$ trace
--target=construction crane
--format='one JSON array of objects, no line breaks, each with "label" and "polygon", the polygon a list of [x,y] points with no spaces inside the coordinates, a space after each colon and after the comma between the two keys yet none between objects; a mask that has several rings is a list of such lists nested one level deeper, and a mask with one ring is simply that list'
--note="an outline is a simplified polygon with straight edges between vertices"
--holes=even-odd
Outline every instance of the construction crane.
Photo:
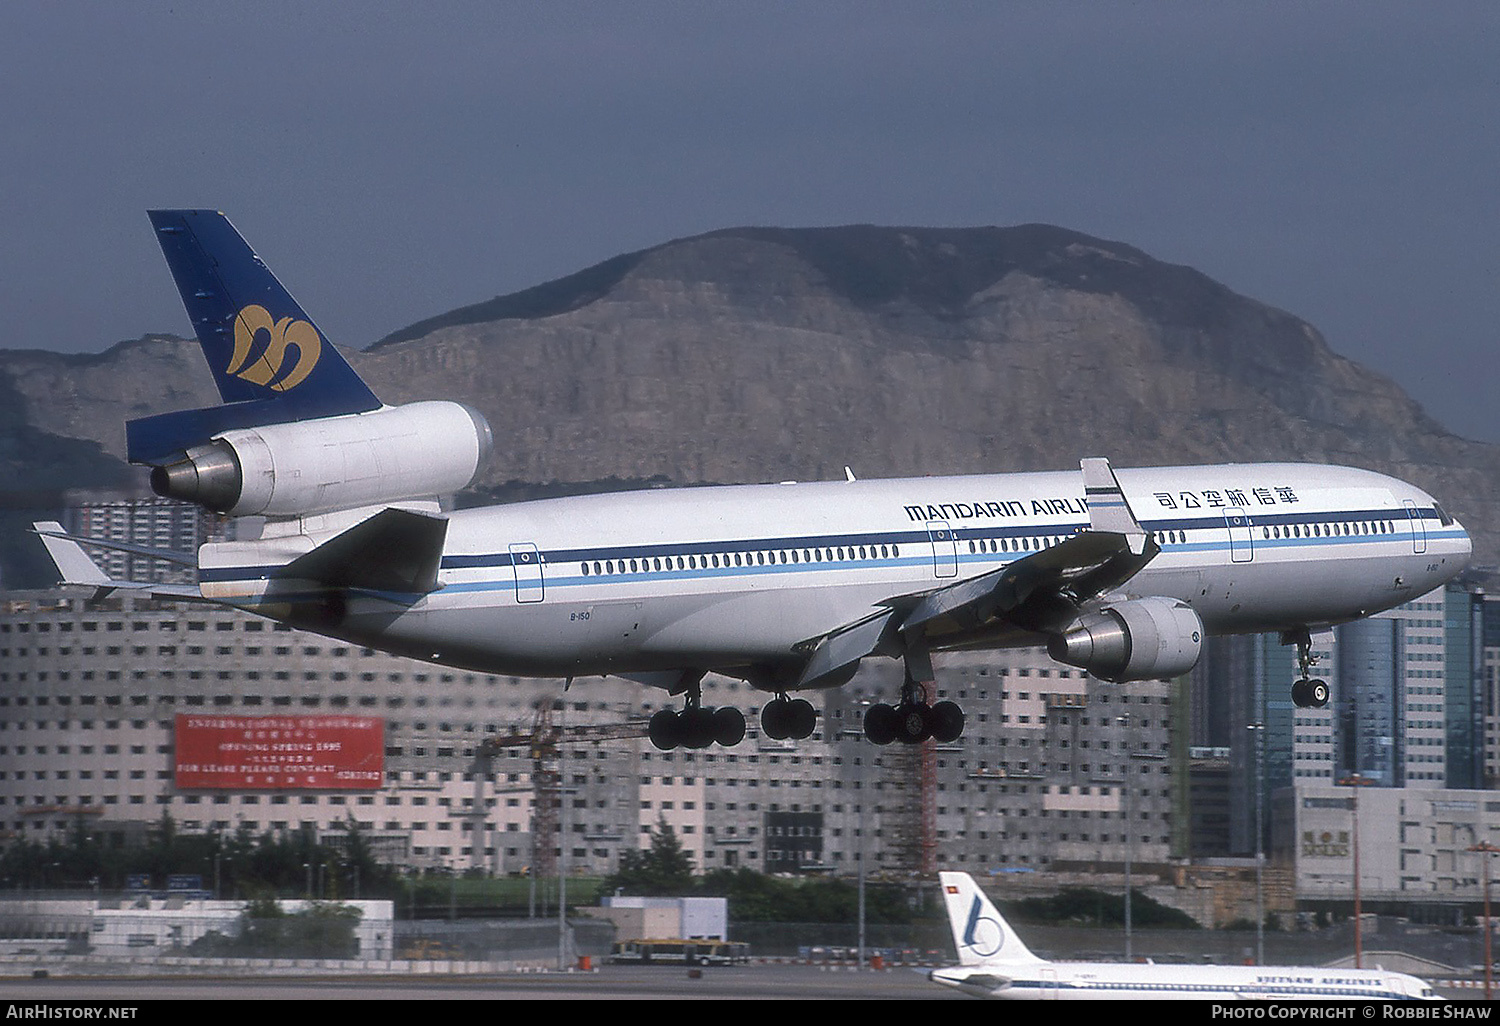
[{"label": "construction crane", "polygon": [[642,718],[619,723],[560,726],[553,722],[554,700],[544,700],[538,703],[536,716],[530,730],[517,730],[488,737],[476,747],[474,816],[476,829],[485,816],[484,784],[490,773],[493,758],[506,749],[528,748],[531,764],[531,792],[533,805],[531,875],[533,879],[550,877],[557,873],[557,847],[551,841],[557,832],[564,791],[558,765],[563,741],[571,744],[647,737],[649,720]]}]

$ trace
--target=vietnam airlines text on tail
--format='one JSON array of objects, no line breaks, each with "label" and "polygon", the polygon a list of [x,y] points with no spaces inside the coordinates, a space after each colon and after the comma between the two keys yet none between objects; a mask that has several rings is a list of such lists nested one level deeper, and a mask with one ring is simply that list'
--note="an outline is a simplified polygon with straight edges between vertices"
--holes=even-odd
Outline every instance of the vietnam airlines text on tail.
[{"label": "vietnam airlines text on tail", "polygon": [[[817,725],[812,706],[795,692],[843,685],[866,657],[900,658],[907,673],[897,701],[869,709],[864,729],[875,743],[958,738],[964,714],[953,702],[928,702],[934,650],[1044,644],[1054,658],[1113,681],[1175,676],[1194,666],[1206,634],[1276,631],[1298,648],[1303,673],[1291,688],[1298,705],[1327,704],[1328,685],[1309,676],[1310,633],[1403,603],[1450,580],[1466,566],[1471,544],[1463,529],[1422,489],[1376,472],[1320,465],[1258,464],[1118,469],[1102,458],[1081,459],[1077,471],[725,487],[602,494],[447,512],[438,500],[472,483],[497,439],[478,411],[447,401],[383,405],[219,212],[152,211],[153,225],[223,399],[221,406],[159,414],[127,424],[130,460],[151,466],[156,491],[232,516],[265,518],[258,537],[206,545],[196,554],[158,553],[198,565],[201,597],[370,647],[489,672],[568,678],[615,673],[683,696],[683,710],[658,712],[650,731],[659,748],[738,743],[747,728],[739,710],[702,708],[700,682],[708,671],[739,677],[774,696],[761,710],[761,730],[773,737],[808,737]],[[56,524],[37,524],[65,579],[98,587],[147,587],[106,578]]]}]

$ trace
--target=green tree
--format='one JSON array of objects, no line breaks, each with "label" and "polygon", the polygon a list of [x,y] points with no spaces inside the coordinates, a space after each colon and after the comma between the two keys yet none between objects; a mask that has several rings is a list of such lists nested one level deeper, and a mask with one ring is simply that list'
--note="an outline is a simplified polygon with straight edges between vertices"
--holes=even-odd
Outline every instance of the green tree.
[{"label": "green tree", "polygon": [[662,815],[653,834],[650,849],[626,851],[621,857],[618,871],[604,881],[602,890],[606,893],[618,892],[642,896],[688,895],[694,888],[692,856],[683,849],[671,827]]}]

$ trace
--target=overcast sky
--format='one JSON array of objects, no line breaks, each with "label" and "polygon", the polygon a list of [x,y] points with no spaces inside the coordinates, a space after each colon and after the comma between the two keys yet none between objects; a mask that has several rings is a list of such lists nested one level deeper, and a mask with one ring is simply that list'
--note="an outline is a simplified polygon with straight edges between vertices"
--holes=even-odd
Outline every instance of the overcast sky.
[{"label": "overcast sky", "polygon": [[93,351],[148,332],[191,333],[143,211],[159,205],[223,209],[334,341],[361,347],[411,322],[575,271],[615,254],[726,226],[877,224],[961,226],[1046,222],[1134,245],[1313,322],[1336,350],[1398,380],[1441,421],[1466,436],[1500,442],[1495,382],[1500,300],[1500,7],[1492,2],[1005,3],[661,2],[86,2],[5,0],[0,22],[0,347]]}]

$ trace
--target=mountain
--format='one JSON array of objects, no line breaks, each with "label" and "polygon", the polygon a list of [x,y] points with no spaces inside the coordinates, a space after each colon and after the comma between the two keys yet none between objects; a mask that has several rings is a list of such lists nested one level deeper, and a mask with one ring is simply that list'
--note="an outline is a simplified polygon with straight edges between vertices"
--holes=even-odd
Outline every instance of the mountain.
[{"label": "mountain", "polygon": [[[452,397],[480,408],[495,429],[496,449],[480,490],[503,497],[596,482],[610,485],[840,478],[847,463],[862,477],[1073,468],[1081,455],[1108,455],[1117,466],[1288,459],[1351,464],[1389,472],[1433,491],[1476,535],[1476,561],[1493,564],[1500,553],[1500,448],[1451,435],[1389,380],[1331,351],[1315,329],[1295,317],[1237,294],[1190,268],[1163,263],[1127,245],[1044,225],[961,229],[846,227],[815,229],[731,228],[626,254],[559,280],[422,321],[348,357],[385,401]],[[213,389],[194,344],[152,336],[86,358],[0,350],[0,388],[18,396],[3,429],[78,447],[78,478],[105,473],[82,457],[120,457],[126,417],[214,402]],[[73,474],[73,453],[34,461],[0,437],[0,492]]]}]

